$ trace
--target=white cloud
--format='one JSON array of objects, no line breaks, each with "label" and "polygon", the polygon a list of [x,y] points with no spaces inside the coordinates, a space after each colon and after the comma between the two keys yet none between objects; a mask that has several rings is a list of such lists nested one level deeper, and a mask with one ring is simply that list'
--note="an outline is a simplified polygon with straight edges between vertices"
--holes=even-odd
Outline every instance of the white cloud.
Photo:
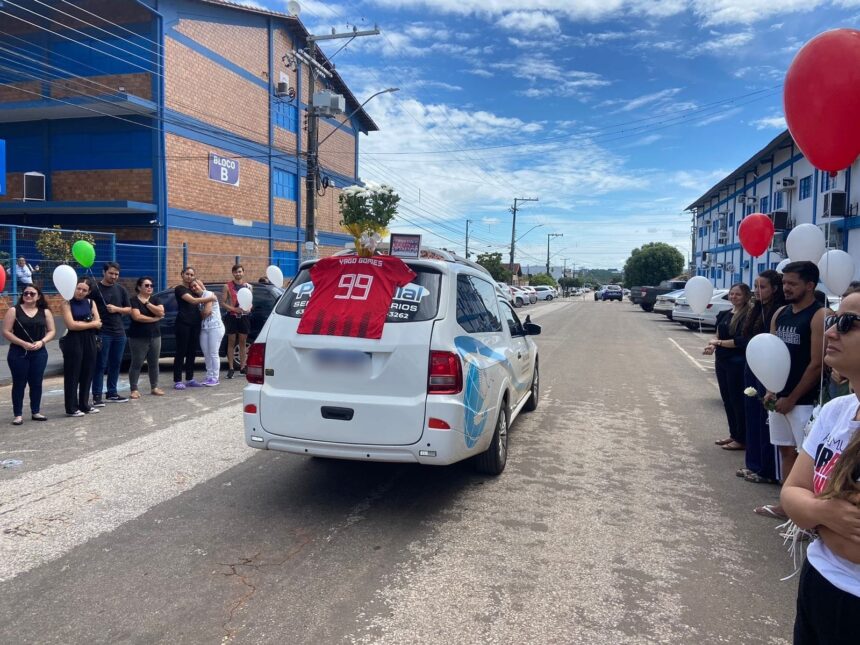
[{"label": "white cloud", "polygon": [[496,22],[497,26],[510,31],[517,31],[522,33],[549,34],[558,34],[561,30],[559,23],[555,16],[543,11],[514,11],[506,14]]},{"label": "white cloud", "polygon": [[682,88],[669,88],[660,91],[640,96],[632,99],[622,100],[621,99],[604,101],[600,106],[607,107],[615,105],[622,105],[614,111],[617,112],[629,112],[653,104],[664,103],[669,99],[678,94]]},{"label": "white cloud", "polygon": [[718,55],[727,53],[732,54],[740,53],[739,50],[748,44],[754,39],[754,35],[752,31],[749,30],[741,32],[724,34],[715,34],[713,39],[704,41],[689,51],[690,56],[706,54],[713,54]]},{"label": "white cloud", "polygon": [[693,0],[692,7],[695,13],[701,18],[706,26],[730,24],[751,24],[764,21],[774,16],[783,16],[791,13],[812,11],[822,4],[825,0],[784,0],[777,2],[770,0]]},{"label": "white cloud", "polygon": [[770,129],[777,129],[784,130],[787,126],[784,116],[780,115],[773,115],[761,118],[750,122],[757,130]]},{"label": "white cloud", "polygon": [[491,72],[485,69],[481,68],[473,68],[475,69],[466,70],[465,69],[466,73],[480,77],[485,78],[493,78],[495,75]]},{"label": "white cloud", "polygon": [[724,112],[720,112],[706,117],[700,120],[695,124],[698,128],[729,119],[742,111],[741,107],[735,107]]}]

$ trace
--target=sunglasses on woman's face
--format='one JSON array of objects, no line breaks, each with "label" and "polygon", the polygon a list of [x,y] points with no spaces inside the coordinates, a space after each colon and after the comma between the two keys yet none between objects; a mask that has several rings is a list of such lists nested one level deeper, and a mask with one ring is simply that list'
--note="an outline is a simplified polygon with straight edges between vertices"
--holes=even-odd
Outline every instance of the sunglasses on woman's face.
[{"label": "sunglasses on woman's face", "polygon": [[850,331],[856,322],[860,320],[860,315],[851,313],[846,313],[839,315],[830,315],[826,317],[824,321],[825,329],[829,329],[835,325],[837,330],[840,334],[844,334]]},{"label": "sunglasses on woman's face", "polygon": [[37,297],[39,293],[32,291],[25,291],[21,294],[26,297]]},{"label": "sunglasses on woman's face", "polygon": [[142,284],[141,287],[144,288],[153,288],[153,285],[151,284]]}]

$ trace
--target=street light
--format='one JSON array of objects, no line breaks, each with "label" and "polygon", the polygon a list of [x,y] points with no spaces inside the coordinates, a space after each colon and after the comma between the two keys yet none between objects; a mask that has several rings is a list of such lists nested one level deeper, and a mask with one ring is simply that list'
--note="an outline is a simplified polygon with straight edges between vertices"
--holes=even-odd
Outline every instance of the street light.
[{"label": "street light", "polygon": [[[325,141],[341,128],[344,124],[340,123],[321,141],[317,141],[318,133],[317,121],[319,117],[319,108],[312,105],[308,109],[308,139],[306,185],[306,194],[305,245],[310,247],[311,256],[315,257],[317,252],[315,216],[317,183],[319,164],[319,148]],[[346,123],[371,100],[381,94],[396,92],[399,88],[392,87],[377,92],[369,97],[344,119]],[[312,72],[310,87],[312,97],[314,76]],[[325,39],[330,37],[321,37]]]},{"label": "street light", "polygon": [[536,228],[544,226],[543,224],[539,224],[535,226],[534,226],[525,233],[516,239],[516,242],[520,241],[520,240],[533,230],[537,229]]},{"label": "street light", "polygon": [[[347,122],[370,101],[374,98],[382,94],[397,92],[401,88],[391,87],[377,92],[373,94],[362,103],[351,113],[344,119]],[[340,130],[343,124],[340,124],[335,128],[317,144],[317,152],[322,144],[337,131]]]},{"label": "street light", "polygon": [[550,239],[554,237],[563,237],[563,234],[553,233],[549,233],[551,234],[547,234],[547,252],[546,273],[549,277],[550,274]]}]

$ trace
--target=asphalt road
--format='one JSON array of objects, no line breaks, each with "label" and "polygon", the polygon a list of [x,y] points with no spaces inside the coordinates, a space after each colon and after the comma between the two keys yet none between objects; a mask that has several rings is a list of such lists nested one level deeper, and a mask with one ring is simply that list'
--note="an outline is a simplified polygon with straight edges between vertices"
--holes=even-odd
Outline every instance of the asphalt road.
[{"label": "asphalt road", "polygon": [[[97,417],[64,418],[58,380],[51,380],[43,409],[51,421],[0,428],[0,459],[22,459],[22,467],[0,470],[0,643],[23,643],[786,643],[790,640],[796,580],[779,581],[794,570],[772,521],[753,515],[752,506],[777,499],[777,487],[748,483],[733,476],[743,457],[712,445],[727,432],[710,362],[699,354],[706,338],[625,303],[580,299],[532,305],[532,319],[544,326],[539,340],[543,391],[537,412],[522,415],[512,427],[508,468],[498,479],[476,475],[468,463],[445,468],[329,461],[257,451],[244,447],[239,406],[243,381],[226,381],[217,389],[188,390],[107,407]],[[8,387],[0,388],[0,417],[11,419]]]}]

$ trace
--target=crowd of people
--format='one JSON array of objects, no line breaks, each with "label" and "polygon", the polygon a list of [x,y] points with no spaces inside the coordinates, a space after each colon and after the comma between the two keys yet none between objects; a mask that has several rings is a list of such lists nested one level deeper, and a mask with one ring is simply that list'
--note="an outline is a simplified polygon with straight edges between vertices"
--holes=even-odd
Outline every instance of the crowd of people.
[{"label": "crowd of people", "polygon": [[[754,295],[746,284],[733,284],[728,296],[733,308],[718,315],[715,335],[702,352],[715,357],[715,369],[730,436],[714,441],[722,450],[745,451],[745,463],[735,474],[748,482],[760,484],[782,484],[780,503],[755,506],[754,513],[785,522],[791,520],[800,530],[795,533],[803,540],[812,539],[801,574],[794,631],[794,644],[856,643],[860,627],[860,451],[860,404],[852,386],[860,385],[860,282],[852,283],[844,295],[837,314],[830,310],[824,293],[815,290],[819,281],[819,268],[812,262],[790,262],[782,271],[764,270],[754,281]],[[755,336],[768,333],[778,336],[789,349],[790,368],[785,386],[780,392],[769,392],[755,377],[746,360],[746,348]],[[821,401],[826,403],[820,411],[815,408]]]},{"label": "crowd of people", "polygon": [[[139,384],[142,367],[146,364],[151,396],[162,396],[166,393],[159,385],[159,362],[161,351],[161,322],[165,314],[164,304],[153,294],[155,283],[149,275],[137,279],[132,297],[120,282],[120,265],[115,262],[105,262],[100,280],[79,277],[72,299],[61,302],[60,312],[66,331],[58,340],[62,354],[65,414],[71,418],[99,412],[106,402],[121,403],[141,398]],[[178,310],[175,324],[176,348],[173,365],[173,390],[200,387],[217,387],[220,383],[221,362],[219,352],[224,334],[228,335],[228,379],[233,378],[236,370],[245,374],[247,357],[246,346],[250,325],[250,310],[239,307],[238,289],[252,287],[244,279],[244,268],[237,263],[231,270],[233,280],[226,285],[220,298],[205,286],[191,266],[184,267],[181,273],[182,282],[174,288]],[[3,335],[10,344],[7,359],[12,378],[13,425],[22,425],[25,393],[29,389],[31,420],[46,421],[47,417],[41,413],[42,384],[48,359],[46,346],[56,335],[54,315],[40,287],[29,277],[21,280],[22,288],[18,301],[6,311],[3,321]],[[128,398],[119,393],[119,374],[127,343],[130,356]],[[200,382],[194,376],[194,361],[198,351],[202,349],[207,376]],[[232,359],[238,345],[239,365]]]}]

